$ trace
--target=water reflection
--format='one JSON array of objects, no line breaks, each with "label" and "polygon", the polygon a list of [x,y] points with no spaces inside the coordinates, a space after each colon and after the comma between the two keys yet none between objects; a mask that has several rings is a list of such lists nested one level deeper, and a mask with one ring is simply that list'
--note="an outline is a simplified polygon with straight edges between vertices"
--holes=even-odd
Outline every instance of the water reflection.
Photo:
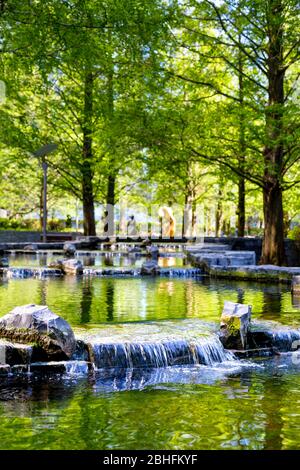
[{"label": "water reflection", "polygon": [[263,301],[262,316],[266,319],[276,320],[276,317],[280,319],[282,295],[282,292],[279,286],[269,286],[268,288],[263,290]]},{"label": "water reflection", "polygon": [[106,318],[108,322],[112,322],[114,319],[114,307],[115,309],[114,300],[115,284],[112,279],[108,279],[106,285],[106,303],[107,311],[106,309],[107,314]]},{"label": "water reflection", "polygon": [[236,367],[176,367],[154,370],[105,370],[83,377],[69,377],[57,376],[47,380],[43,377],[25,377],[11,378],[0,383],[0,417],[1,449],[13,448],[26,449],[148,449],[299,449],[300,385],[299,367],[289,363],[289,359],[283,359],[260,362],[256,365],[238,363]]},{"label": "water reflection", "polygon": [[93,284],[91,280],[91,278],[87,277],[82,280],[82,296],[80,305],[81,317],[81,322],[82,324],[86,324],[90,323],[91,317],[91,311],[94,293],[93,292]]},{"label": "water reflection", "polygon": [[300,326],[300,319],[299,310],[294,307],[288,286],[273,286],[241,282],[230,282],[226,283],[204,278],[195,279],[157,278],[113,278],[109,277],[95,278],[66,276],[58,279],[0,279],[0,311],[4,314],[16,306],[28,303],[46,304],[54,311],[65,318],[73,325],[78,325],[91,323],[156,320],[178,319],[183,318],[200,318],[206,320],[218,322],[225,300],[243,303],[248,303],[252,305],[254,318],[273,320],[292,326]]}]

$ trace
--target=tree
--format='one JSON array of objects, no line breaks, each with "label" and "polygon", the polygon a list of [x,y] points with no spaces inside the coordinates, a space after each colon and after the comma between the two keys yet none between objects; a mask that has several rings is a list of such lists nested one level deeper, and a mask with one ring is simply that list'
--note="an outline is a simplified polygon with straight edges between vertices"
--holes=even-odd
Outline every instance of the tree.
[{"label": "tree", "polygon": [[[293,93],[292,87],[299,62],[299,10],[297,1],[271,0],[264,2],[252,0],[230,0],[219,3],[208,0],[200,3],[191,1],[188,10],[182,11],[186,21],[186,29],[192,32],[190,41],[207,67],[198,77],[193,70],[189,73],[176,75],[194,84],[215,92],[225,102],[233,101],[242,106],[246,115],[246,125],[237,138],[233,136],[228,137],[247,146],[247,158],[235,158],[224,146],[221,153],[215,154],[216,145],[207,138],[205,144],[206,152],[196,144],[189,147],[196,157],[228,167],[241,178],[244,178],[262,188],[264,201],[264,237],[262,262],[280,265],[284,263],[284,245],[282,191],[290,188],[295,182],[288,181],[288,172],[299,159],[299,129],[291,115],[290,99]],[[218,72],[212,76],[206,72],[213,59],[215,69],[219,66],[222,76]],[[244,80],[237,88],[233,74]],[[214,126],[217,138],[224,140],[218,131],[218,127]],[[239,66],[231,59],[234,55],[239,58]],[[259,128],[264,125],[264,132]],[[196,36],[198,44],[194,43]]]}]

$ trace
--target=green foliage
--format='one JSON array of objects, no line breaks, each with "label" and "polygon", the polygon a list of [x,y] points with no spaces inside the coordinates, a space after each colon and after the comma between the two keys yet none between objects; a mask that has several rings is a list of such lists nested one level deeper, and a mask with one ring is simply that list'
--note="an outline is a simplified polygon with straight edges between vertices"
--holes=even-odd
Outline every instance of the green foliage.
[{"label": "green foliage", "polygon": [[[7,96],[5,104],[0,105],[0,207],[7,210],[11,219],[42,214],[42,175],[40,162],[31,158],[33,152],[49,141],[58,142],[58,151],[49,157],[49,209],[65,206],[65,200],[84,202],[88,193],[90,204],[105,204],[112,195],[116,202],[124,198],[129,204],[142,203],[148,206],[152,203],[205,204],[205,210],[218,210],[222,223],[234,234],[237,209],[238,185],[242,177],[246,182],[246,221],[254,212],[258,219],[263,219],[261,191],[266,187],[266,173],[276,178],[280,187],[288,192],[284,199],[285,210],[291,221],[298,212],[299,148],[299,92],[296,81],[299,74],[299,56],[297,44],[299,33],[299,14],[297,1],[278,0],[278,14],[274,14],[271,0],[264,3],[254,0],[228,0],[217,2],[189,0],[188,4],[179,1],[93,0],[71,2],[52,0],[29,2],[14,0],[0,14],[1,35],[0,78],[6,82]],[[268,99],[270,30],[277,23],[281,25],[284,78],[284,104]],[[265,158],[266,152],[283,148],[283,155],[276,164]],[[52,220],[48,225],[62,231],[63,225]]]},{"label": "green foliage", "polygon": [[293,229],[288,232],[288,238],[289,238],[296,241],[300,242],[300,226],[298,225],[293,228]]}]

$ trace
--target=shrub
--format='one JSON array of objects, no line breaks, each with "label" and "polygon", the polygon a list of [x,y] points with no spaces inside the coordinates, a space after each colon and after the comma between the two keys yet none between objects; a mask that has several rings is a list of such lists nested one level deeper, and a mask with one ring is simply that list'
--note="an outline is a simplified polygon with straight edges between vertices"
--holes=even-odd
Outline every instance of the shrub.
[{"label": "shrub", "polygon": [[300,242],[300,226],[298,225],[296,226],[288,232],[288,238],[289,238],[296,241]]},{"label": "shrub", "polygon": [[65,228],[65,222],[57,219],[52,219],[48,221],[48,230],[51,231],[63,231]]}]

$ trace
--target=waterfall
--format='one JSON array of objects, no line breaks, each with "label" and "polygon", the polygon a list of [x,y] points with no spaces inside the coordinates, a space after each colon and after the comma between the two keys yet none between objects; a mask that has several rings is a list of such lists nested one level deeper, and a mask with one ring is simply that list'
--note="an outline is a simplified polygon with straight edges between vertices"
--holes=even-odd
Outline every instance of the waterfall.
[{"label": "waterfall", "polygon": [[88,374],[88,373],[91,368],[89,364],[87,362],[83,361],[70,361],[65,363],[65,371],[67,374],[74,375],[84,374],[84,375]]},{"label": "waterfall", "polygon": [[95,364],[96,369],[107,368],[139,368],[137,367],[162,368],[177,365],[185,365],[194,364],[211,365],[234,359],[234,355],[230,352],[225,350],[216,335],[208,338],[201,338],[198,340],[182,340],[151,342],[133,342],[115,343],[95,342],[91,345],[92,347]]},{"label": "waterfall", "polygon": [[57,277],[62,276],[62,275],[61,271],[57,269],[45,268],[6,268],[4,269],[2,274],[7,276],[7,278],[12,279],[19,279],[38,278],[53,277]]}]

